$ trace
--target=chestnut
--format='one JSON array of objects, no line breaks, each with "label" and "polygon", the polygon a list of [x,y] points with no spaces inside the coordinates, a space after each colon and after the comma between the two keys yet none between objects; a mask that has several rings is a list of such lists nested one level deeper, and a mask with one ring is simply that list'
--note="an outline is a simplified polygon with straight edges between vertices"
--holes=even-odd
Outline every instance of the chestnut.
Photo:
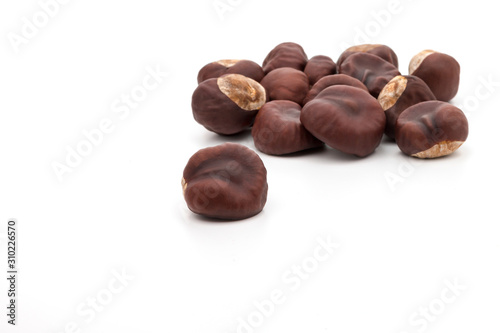
[{"label": "chestnut", "polygon": [[307,63],[304,69],[304,73],[308,76],[311,87],[320,79],[325,76],[335,74],[337,67],[335,63],[331,58],[327,56],[319,55],[320,56],[315,56],[310,59]]},{"label": "chestnut", "polygon": [[364,90],[368,92],[368,90],[362,82],[357,79],[347,75],[343,74],[338,74],[334,75],[329,75],[322,78],[312,87],[303,102],[303,106],[313,99],[322,91],[328,87],[338,85],[346,85],[355,87]]},{"label": "chestnut", "polygon": [[367,53],[353,53],[343,61],[338,70],[340,74],[345,74],[353,77],[363,82],[372,96],[377,98],[380,92],[390,80],[396,76],[401,74],[396,67],[392,64],[375,55]]},{"label": "chestnut", "polygon": [[226,143],[220,145],[199,150],[189,160],[183,172],[182,185],[185,201],[192,212],[211,218],[230,220],[244,219],[255,215],[261,212],[266,202],[268,189],[266,168],[258,155],[252,150],[240,144]]},{"label": "chestnut", "polygon": [[305,73],[295,69],[285,67],[287,68],[279,68],[274,70],[269,73],[262,79],[261,84],[266,90],[269,95],[269,100],[289,100],[301,104],[309,90],[309,79]]},{"label": "chestnut", "polygon": [[375,55],[387,61],[392,64],[398,69],[398,58],[395,52],[389,47],[385,45],[377,44],[363,44],[359,45],[353,46],[345,50],[340,56],[337,62],[337,66],[340,66],[346,58],[355,53],[361,52],[362,53],[367,53]]},{"label": "chestnut", "polygon": [[427,101],[412,106],[404,111],[399,117],[396,123],[395,132],[396,142],[402,152],[408,155],[420,158],[434,158],[449,155],[458,149],[465,141],[468,135],[468,122],[466,117],[460,109],[448,103],[440,101]]},{"label": "chestnut", "polygon": [[294,102],[283,100],[277,100],[265,104],[258,113],[252,128],[252,134],[256,148],[264,153],[272,155],[283,155],[323,146],[323,143],[310,134],[300,122],[301,106]]},{"label": "chestnut", "polygon": [[314,99],[305,105],[301,113],[300,119],[305,128],[317,138],[331,147],[346,153],[362,157],[366,156],[372,153],[380,143],[383,136],[386,121],[384,112],[377,100],[364,90],[350,86],[338,85],[326,88]]},{"label": "chestnut", "polygon": [[213,78],[217,78],[223,75],[228,74],[240,74],[250,78],[258,82],[260,82],[264,76],[264,73],[261,66],[253,61],[245,60],[218,60],[220,61],[213,62],[206,65],[199,71],[197,79],[198,84],[208,79]]},{"label": "chestnut", "polygon": [[409,107],[418,103],[432,100],[436,100],[435,96],[425,82],[416,76],[407,75],[403,76],[397,76],[390,81],[383,89],[379,95],[378,100],[385,112],[387,120],[386,123],[385,134],[394,140],[394,130],[398,116]]},{"label": "chestnut", "polygon": [[239,74],[228,74],[217,78],[209,79],[202,82],[195,90],[192,97],[192,108],[194,119],[209,130],[219,134],[229,135],[238,133],[251,126],[259,109],[267,102],[267,95],[265,90],[259,83],[254,80]]},{"label": "chestnut", "polygon": [[302,47],[298,44],[290,42],[286,42],[278,45],[267,55],[263,63],[262,67],[266,75],[273,70],[279,68],[286,67],[290,67],[298,70],[303,71],[307,63],[308,58],[305,52]]},{"label": "chestnut", "polygon": [[414,56],[410,62],[409,69],[409,74],[419,77],[427,84],[438,100],[447,102],[454,98],[459,90],[460,76],[460,65],[454,58],[446,54],[430,50],[425,50]]}]

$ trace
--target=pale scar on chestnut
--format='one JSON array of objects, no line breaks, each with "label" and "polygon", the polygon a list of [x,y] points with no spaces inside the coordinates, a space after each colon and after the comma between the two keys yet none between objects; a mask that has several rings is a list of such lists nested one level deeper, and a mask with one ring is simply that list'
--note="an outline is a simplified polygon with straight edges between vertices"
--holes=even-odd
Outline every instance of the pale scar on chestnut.
[{"label": "pale scar on chestnut", "polygon": [[359,52],[367,52],[375,48],[382,46],[382,44],[362,44],[364,45],[359,45],[348,48],[346,51]]},{"label": "pale scar on chestnut", "polygon": [[459,149],[465,141],[444,141],[436,144],[432,147],[424,151],[411,155],[411,156],[424,159],[436,158],[449,155]]},{"label": "pale scar on chestnut", "polygon": [[410,62],[409,69],[409,74],[412,75],[418,68],[427,57],[432,54],[436,52],[432,50],[424,50],[419,53],[412,58]]},{"label": "pale scar on chestnut", "polygon": [[230,74],[218,78],[217,83],[220,90],[223,93],[242,109],[248,111],[258,110],[266,103],[266,91],[258,82],[242,75],[236,74]]},{"label": "pale scar on chestnut", "polygon": [[182,191],[183,189],[183,195],[184,195],[188,184],[187,183],[184,177],[183,177],[181,181]]},{"label": "pale scar on chestnut", "polygon": [[238,59],[223,59],[225,60],[220,60],[215,62],[217,63],[228,68],[232,67],[233,66],[241,60]]},{"label": "pale scar on chestnut", "polygon": [[397,76],[391,80],[384,88],[381,92],[379,96],[378,100],[380,104],[385,111],[389,109],[394,106],[406,89],[408,80],[403,76]]}]

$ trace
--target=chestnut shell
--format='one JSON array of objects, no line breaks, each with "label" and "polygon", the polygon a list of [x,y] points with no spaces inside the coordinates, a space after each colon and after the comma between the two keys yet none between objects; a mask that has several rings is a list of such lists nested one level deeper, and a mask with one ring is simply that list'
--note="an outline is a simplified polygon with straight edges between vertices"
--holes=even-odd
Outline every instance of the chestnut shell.
[{"label": "chestnut shell", "polygon": [[269,73],[262,79],[261,84],[266,90],[270,100],[288,100],[296,103],[301,104],[309,91],[309,80],[306,74],[296,69],[285,67],[287,68],[279,68],[274,70]]},{"label": "chestnut shell", "polygon": [[[192,96],[192,110],[194,119],[199,123],[209,130],[222,135],[230,135],[238,133],[251,126],[259,109],[264,105],[268,97],[263,87],[257,82],[251,79],[238,74],[229,74],[220,77],[206,80],[199,84]],[[231,78],[235,78],[228,82],[224,84],[224,81],[229,81]],[[225,88],[225,94],[221,89],[221,87]],[[226,95],[231,94],[232,99]]]},{"label": "chestnut shell", "polygon": [[340,66],[338,70],[340,74],[345,74],[353,77],[363,82],[373,96],[377,98],[380,92],[391,79],[400,74],[397,68],[392,64],[375,55],[367,53],[354,53],[345,59]]},{"label": "chestnut shell", "polygon": [[359,88],[368,92],[368,90],[362,82],[357,79],[347,75],[343,74],[337,74],[333,75],[329,75],[322,78],[310,89],[306,97],[303,102],[303,106],[313,99],[322,91],[327,88],[331,86],[342,85],[346,85],[354,87]]},{"label": "chestnut shell", "polygon": [[438,100],[447,102],[454,98],[458,92],[460,81],[460,65],[454,58],[446,54],[435,52],[426,57],[416,69],[411,74],[420,78],[427,84]]},{"label": "chestnut shell", "polygon": [[252,128],[252,134],[256,148],[267,154],[276,155],[283,155],[323,146],[322,142],[314,137],[300,122],[301,106],[291,101],[279,100],[267,103],[263,106],[257,115],[255,122]]},{"label": "chestnut shell", "polygon": [[310,85],[312,86],[322,78],[326,76],[336,74],[337,67],[334,61],[328,56],[319,55],[311,58],[307,63],[304,69],[304,73],[308,76]]},{"label": "chestnut shell", "polygon": [[308,58],[303,48],[298,44],[291,42],[286,42],[278,45],[268,54],[263,62],[262,68],[263,68],[265,75],[274,70],[278,68],[288,67],[303,71],[307,63]]},{"label": "chestnut shell", "polygon": [[363,44],[359,45],[353,46],[347,49],[342,53],[337,61],[337,66],[340,66],[346,58],[355,53],[367,53],[375,55],[388,62],[392,64],[397,68],[399,67],[398,58],[396,54],[389,46],[380,44]]},{"label": "chestnut shell", "polygon": [[395,129],[395,136],[396,142],[402,152],[408,155],[423,158],[433,158],[447,155],[458,149],[468,136],[468,122],[466,117],[460,109],[448,103],[439,101],[427,101],[415,105],[405,110],[398,118]]},{"label": "chestnut shell", "polygon": [[[397,100],[390,101],[395,104],[385,110],[387,121],[385,130],[385,134],[394,140],[396,122],[400,114],[410,107],[416,104],[427,101],[436,100],[436,98],[425,82],[416,76],[406,75],[404,76],[397,76],[386,85],[379,96],[378,100],[379,100],[384,108],[383,101],[388,97],[397,98]],[[406,82],[404,89],[400,96],[387,96],[387,94],[391,95],[388,90],[399,89],[403,87],[395,87],[401,79],[405,80]]]},{"label": "chestnut shell", "polygon": [[314,99],[303,107],[300,119],[304,126],[317,138],[331,147],[346,153],[362,157],[366,156],[375,151],[382,139],[386,120],[384,112],[377,100],[364,90],[348,86],[337,85],[329,87],[324,90]]},{"label": "chestnut shell", "polygon": [[232,143],[226,143],[217,146],[201,149],[190,158],[184,170],[182,182],[184,197],[189,209],[193,212],[207,217],[228,220],[236,220],[251,217],[261,212],[266,203],[268,187],[267,178],[267,171],[260,157],[252,150],[240,144]]}]

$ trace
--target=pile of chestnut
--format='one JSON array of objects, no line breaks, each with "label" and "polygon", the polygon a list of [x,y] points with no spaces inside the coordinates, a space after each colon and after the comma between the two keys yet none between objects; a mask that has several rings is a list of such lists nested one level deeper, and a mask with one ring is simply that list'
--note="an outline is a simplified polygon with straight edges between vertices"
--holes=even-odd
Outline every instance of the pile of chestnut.
[{"label": "pile of chestnut", "polygon": [[[463,144],[468,135],[468,122],[463,112],[448,102],[457,94],[461,68],[456,60],[447,54],[426,50],[413,57],[409,65],[409,75],[402,75],[398,68],[398,58],[395,52],[386,45],[370,44],[351,47],[342,53],[336,63],[329,56],[316,56],[309,59],[301,46],[295,43],[284,43],[275,47],[267,56],[262,65],[248,60],[221,60],[206,65],[198,72],[198,86],[192,95],[192,109],[195,120],[209,130],[222,135],[233,135],[250,128],[256,148],[266,154],[283,155],[327,145],[342,152],[362,157],[372,154],[380,144],[384,134],[394,140],[403,153],[419,158],[435,158],[451,154]],[[206,216],[227,219],[239,219],[255,215],[263,209],[267,195],[266,169],[257,154],[248,148],[235,144],[226,144],[201,150],[191,158],[184,172],[183,185],[186,202],[192,211]]]}]

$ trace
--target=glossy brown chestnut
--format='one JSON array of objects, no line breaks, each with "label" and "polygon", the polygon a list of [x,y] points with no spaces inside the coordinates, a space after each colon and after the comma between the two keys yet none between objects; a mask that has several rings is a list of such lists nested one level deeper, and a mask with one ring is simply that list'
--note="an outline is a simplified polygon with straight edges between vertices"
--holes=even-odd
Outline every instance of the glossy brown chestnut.
[{"label": "glossy brown chestnut", "polygon": [[390,63],[375,55],[367,53],[354,53],[345,59],[339,67],[339,73],[351,76],[363,82],[373,96],[377,99],[380,92],[391,79],[400,74],[396,67]]},{"label": "glossy brown chestnut", "polygon": [[347,75],[343,74],[337,74],[333,75],[329,75],[322,78],[312,87],[303,102],[303,106],[313,99],[322,91],[327,88],[331,86],[342,85],[346,85],[354,87],[359,88],[368,92],[368,90],[364,84],[359,80]]},{"label": "glossy brown chestnut", "polygon": [[434,158],[449,155],[458,149],[465,141],[468,135],[468,122],[466,117],[460,109],[448,103],[439,101],[430,101],[417,104],[405,110],[399,117],[396,123],[395,134],[396,142],[404,154],[420,158]]},{"label": "glossy brown chestnut", "polygon": [[282,100],[277,100],[265,104],[258,113],[252,128],[252,134],[256,148],[267,154],[276,155],[283,155],[323,146],[323,143],[310,134],[300,122],[301,106],[294,102]]},{"label": "glossy brown chestnut", "polygon": [[240,74],[250,78],[258,82],[260,82],[264,76],[264,73],[261,66],[253,61],[245,60],[218,60],[220,61],[213,62],[206,65],[199,71],[197,79],[198,84],[208,79],[213,78],[217,78],[226,74]]},{"label": "glossy brown chestnut", "polygon": [[206,80],[201,83],[194,92],[192,98],[192,109],[195,120],[209,130],[219,134],[229,135],[238,133],[251,126],[259,109],[267,102],[267,97],[265,89],[256,81],[239,74],[229,74],[220,77]]},{"label": "glossy brown chestnut", "polygon": [[414,75],[421,78],[427,84],[438,100],[446,102],[450,101],[458,92],[460,80],[460,65],[454,58],[448,55],[430,50],[425,50],[413,57],[409,66],[409,71],[410,75]]},{"label": "glossy brown chestnut", "polygon": [[309,90],[309,81],[307,75],[298,70],[290,68],[279,68],[270,72],[262,79],[261,84],[267,91],[270,100],[287,100],[295,102],[299,104],[302,103]]},{"label": "glossy brown chestnut", "polygon": [[327,56],[319,55],[320,56],[315,56],[310,59],[305,67],[304,72],[308,77],[311,87],[319,80],[327,75],[331,75],[336,73],[336,69],[337,67],[335,63],[331,58]]},{"label": "glossy brown chestnut", "polygon": [[245,219],[261,212],[266,202],[268,189],[266,168],[258,155],[250,149],[242,145],[233,143],[226,143],[218,146],[201,149],[190,158],[183,172],[182,185],[185,200],[190,210],[201,215],[212,218],[231,220]]},{"label": "glossy brown chestnut", "polygon": [[385,112],[387,118],[385,132],[390,138],[394,139],[394,130],[397,119],[401,113],[411,106],[425,101],[436,100],[435,96],[425,82],[416,76],[407,75],[403,76],[397,76],[390,81],[384,88],[379,95],[378,100]]},{"label": "glossy brown chestnut", "polygon": [[348,86],[337,85],[326,88],[314,99],[305,105],[301,113],[300,119],[305,128],[317,138],[331,147],[346,153],[363,157],[372,153],[380,143],[383,136],[386,121],[384,112],[377,100],[364,90]]},{"label": "glossy brown chestnut", "polygon": [[277,68],[290,67],[298,70],[303,71],[307,63],[308,59],[306,54],[301,46],[295,43],[289,42],[280,44],[273,49],[266,57],[263,63],[262,67],[265,73],[266,74]]},{"label": "glossy brown chestnut", "polygon": [[353,46],[345,50],[340,56],[337,62],[337,66],[340,66],[345,59],[351,55],[359,52],[363,53],[367,53],[375,55],[389,62],[398,68],[398,58],[395,52],[389,47],[385,45],[377,44],[365,44],[361,45]]}]

